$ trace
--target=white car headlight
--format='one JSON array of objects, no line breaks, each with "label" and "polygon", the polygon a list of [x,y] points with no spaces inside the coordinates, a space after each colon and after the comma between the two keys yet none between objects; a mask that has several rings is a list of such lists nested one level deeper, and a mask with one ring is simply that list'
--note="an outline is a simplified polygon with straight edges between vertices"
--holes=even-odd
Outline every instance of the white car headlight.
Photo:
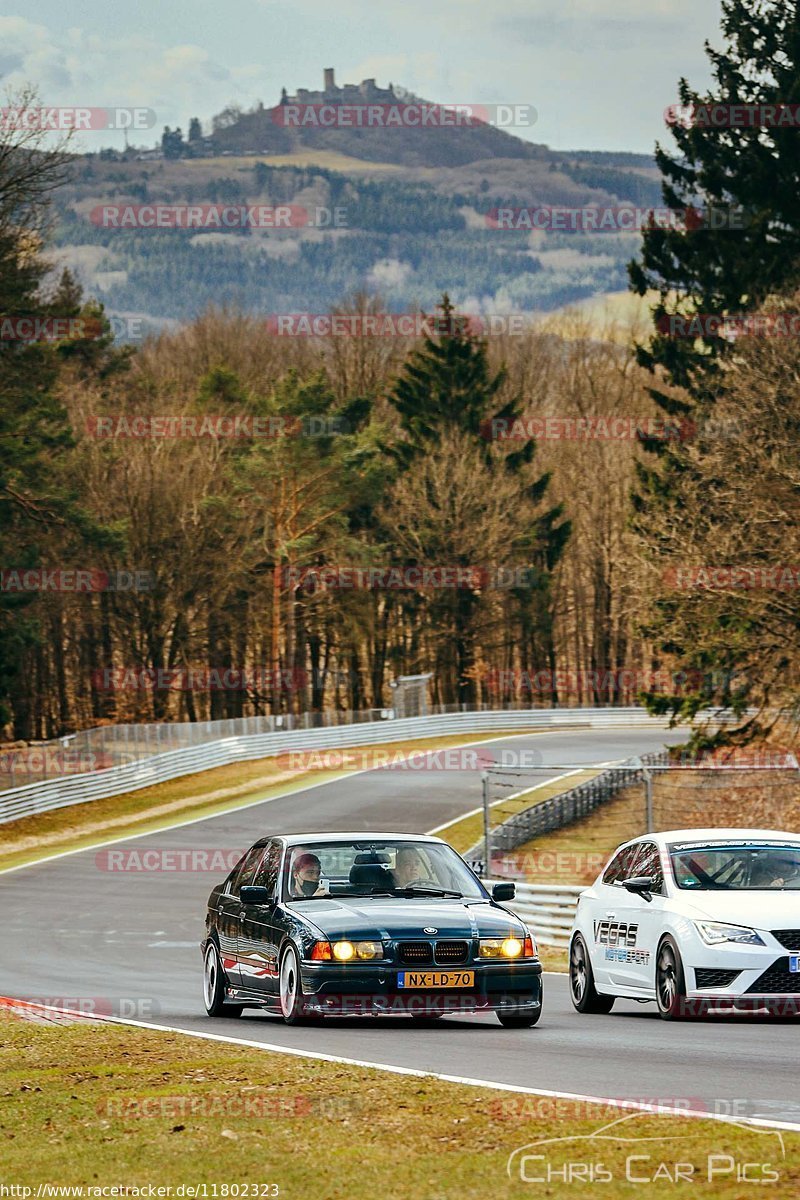
[{"label": "white car headlight", "polygon": [[724,923],[696,921],[695,926],[703,939],[707,944],[716,945],[728,942],[763,946],[765,943],[758,933],[753,929],[736,925]]}]

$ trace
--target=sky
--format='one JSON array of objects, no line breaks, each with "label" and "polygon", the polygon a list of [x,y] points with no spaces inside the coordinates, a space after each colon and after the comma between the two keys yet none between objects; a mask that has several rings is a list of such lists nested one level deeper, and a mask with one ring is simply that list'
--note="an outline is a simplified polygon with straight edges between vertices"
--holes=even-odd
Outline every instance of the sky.
[{"label": "sky", "polygon": [[[155,130],[132,140],[153,145],[164,125],[180,125],[186,133],[190,116],[199,116],[205,129],[213,115],[232,102],[246,109],[260,100],[269,106],[277,101],[281,87],[321,87],[323,67],[335,66],[337,84],[375,76],[382,87],[391,81],[437,103],[529,104],[537,110],[537,123],[518,135],[560,149],[652,151],[656,139],[671,143],[664,126],[663,111],[677,100],[676,82],[683,75],[701,89],[710,80],[703,41],[719,45],[720,0],[335,0],[237,0],[227,6],[217,0],[38,0],[36,7],[6,0],[0,22],[0,82],[3,92],[33,83],[43,104],[92,107],[133,106],[155,110]],[[84,149],[121,144],[121,135],[97,132],[85,135]]]}]

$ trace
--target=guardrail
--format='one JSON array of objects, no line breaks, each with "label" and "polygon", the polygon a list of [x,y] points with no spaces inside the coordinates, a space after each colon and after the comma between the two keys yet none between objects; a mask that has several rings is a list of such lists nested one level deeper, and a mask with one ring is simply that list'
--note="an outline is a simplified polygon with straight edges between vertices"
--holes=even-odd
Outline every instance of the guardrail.
[{"label": "guardrail", "polygon": [[453,713],[322,728],[272,732],[226,738],[155,755],[102,770],[61,777],[0,792],[0,824],[34,814],[149,787],[171,779],[225,765],[307,749],[333,749],[451,735],[516,730],[524,731],[554,728],[616,728],[645,723],[656,729],[667,727],[665,718],[651,718],[642,707],[621,708],[497,710]]},{"label": "guardrail", "polygon": [[[554,886],[516,883],[516,898],[506,904],[529,925],[538,943],[559,948],[568,948],[571,929],[579,896],[586,886]],[[483,881],[489,886],[492,881]]]},{"label": "guardrail", "polygon": [[603,771],[594,778],[511,816],[491,831],[492,851],[508,852],[538,837],[583,819],[621,791],[644,780],[646,766],[665,765],[669,761],[666,751],[642,755],[633,766],[617,767]]}]

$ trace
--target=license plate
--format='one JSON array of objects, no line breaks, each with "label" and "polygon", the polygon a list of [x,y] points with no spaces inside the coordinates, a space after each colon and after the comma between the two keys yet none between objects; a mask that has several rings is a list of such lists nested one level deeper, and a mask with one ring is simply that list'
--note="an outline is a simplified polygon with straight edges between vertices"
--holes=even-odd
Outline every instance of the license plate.
[{"label": "license plate", "polygon": [[443,972],[429,971],[422,972],[412,971],[398,972],[398,988],[413,989],[464,988],[474,986],[474,971]]},{"label": "license plate", "polygon": [[800,973],[800,955],[796,954],[794,955],[790,955],[789,960],[789,971],[792,973]]}]

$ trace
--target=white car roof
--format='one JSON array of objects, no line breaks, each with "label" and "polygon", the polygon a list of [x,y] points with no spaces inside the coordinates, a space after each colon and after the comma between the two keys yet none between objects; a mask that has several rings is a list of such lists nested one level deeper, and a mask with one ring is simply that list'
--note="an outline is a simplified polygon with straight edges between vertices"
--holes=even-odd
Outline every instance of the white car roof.
[{"label": "white car roof", "polygon": [[680,841],[691,841],[695,842],[707,839],[711,841],[753,839],[784,841],[789,840],[800,841],[800,832],[781,830],[737,827],[699,828],[694,827],[660,832],[652,834],[643,834],[629,842],[648,841],[664,844]]}]

